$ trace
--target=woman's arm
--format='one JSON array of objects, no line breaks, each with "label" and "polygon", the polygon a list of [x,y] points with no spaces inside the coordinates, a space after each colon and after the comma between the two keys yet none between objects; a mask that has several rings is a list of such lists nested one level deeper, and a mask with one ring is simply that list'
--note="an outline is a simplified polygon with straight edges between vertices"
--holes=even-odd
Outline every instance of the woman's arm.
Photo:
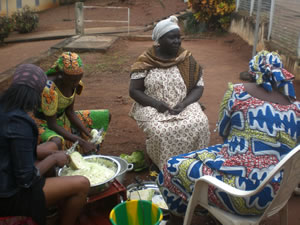
[{"label": "woman's arm", "polygon": [[187,95],[183,100],[183,101],[177,104],[174,108],[170,110],[170,114],[175,115],[179,114],[181,112],[189,105],[197,101],[201,98],[202,95],[204,90],[204,86],[195,86]]},{"label": "woman's arm", "polygon": [[64,151],[59,151],[61,152],[52,153],[54,154],[50,155],[43,160],[36,163],[36,166],[39,170],[41,175],[45,174],[48,171],[55,166],[61,167],[65,165],[69,162],[69,158]]},{"label": "woman's arm", "polygon": [[41,161],[42,160],[49,156],[50,155],[59,151],[58,147],[55,142],[49,141],[42,143],[37,146],[37,160]]},{"label": "woman's arm", "polygon": [[92,138],[89,131],[88,130],[82,122],[78,117],[75,112],[74,110],[74,106],[75,98],[73,102],[70,106],[67,107],[65,111],[66,115],[73,126],[75,126],[79,131],[83,133],[88,137]]},{"label": "woman's arm", "polygon": [[[74,110],[74,103],[76,101],[73,101],[73,102],[65,111],[66,115],[68,118],[71,124],[77,128],[80,132],[84,133],[87,137],[92,138],[91,134],[76,114]],[[91,143],[81,138],[76,136],[78,141],[79,141],[79,145],[83,148],[86,153],[92,151],[96,151],[97,147],[97,145]]]},{"label": "woman's arm", "polygon": [[72,142],[76,142],[77,141],[79,137],[75,135],[74,135],[66,130],[62,127],[57,124],[57,119],[56,115],[52,116],[46,116],[46,117],[47,124],[49,128],[50,129],[54,131],[58,134],[62,136],[63,138],[68,140]]},{"label": "woman's arm", "polygon": [[35,136],[33,125],[24,119],[18,117],[10,119],[9,125],[7,131],[9,137],[11,137],[9,142],[10,146],[9,152],[13,167],[15,178],[16,176],[16,181],[19,186],[27,188],[31,186],[37,176],[37,167],[41,175],[47,172],[51,168],[55,166],[61,166],[68,162],[68,159],[64,152],[55,153],[49,156],[45,160],[38,162],[35,168],[35,157],[36,145],[34,141],[35,139],[34,134]]},{"label": "woman's arm", "polygon": [[[85,152],[95,151],[97,148],[97,146],[91,143],[90,143],[79,136],[73,134],[69,132],[62,127],[59,126],[56,121],[56,117],[55,115],[50,117],[49,116],[47,117],[46,118],[49,129],[50,129],[54,131],[58,134],[64,137],[64,139],[74,142],[78,141],[80,146],[84,149]],[[76,126],[78,124],[73,124],[74,121],[68,117],[70,121],[72,124],[72,125]],[[80,122],[82,124],[76,114],[75,115]],[[68,116],[67,111],[66,109],[66,115]]]},{"label": "woman's arm", "polygon": [[149,96],[144,93],[145,89],[144,82],[144,78],[140,79],[131,79],[130,82],[129,93],[130,97],[140,104],[144,106],[150,106],[157,109],[158,112],[163,113],[168,110],[170,110],[169,106],[164,102],[160,101],[157,100]]}]

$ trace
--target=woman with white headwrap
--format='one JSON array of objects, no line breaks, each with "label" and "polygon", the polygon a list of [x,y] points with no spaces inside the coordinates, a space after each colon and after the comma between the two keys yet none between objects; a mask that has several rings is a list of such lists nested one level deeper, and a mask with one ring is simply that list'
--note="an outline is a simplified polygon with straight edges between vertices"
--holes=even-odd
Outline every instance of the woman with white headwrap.
[{"label": "woman with white headwrap", "polygon": [[198,101],[202,95],[204,87],[202,72],[202,68],[197,63],[189,51],[181,48],[181,42],[180,31],[175,15],[169,18],[161,21],[154,27],[152,38],[155,42],[153,46],[143,53],[131,67],[130,96],[135,100],[130,115],[136,120],[139,127],[143,130],[146,135],[146,146],[147,154],[155,165],[161,170],[163,165],[169,157],[180,154],[186,153],[193,150],[206,147],[209,142],[210,134],[207,116],[204,114]]},{"label": "woman with white headwrap", "polygon": [[[295,147],[300,136],[300,102],[296,100],[293,83],[294,76],[283,68],[280,56],[275,52],[261,51],[249,63],[249,72],[257,83],[234,84],[230,83],[220,106],[218,128],[220,136],[224,138],[224,143],[212,146],[170,158],[159,175],[157,181],[159,187],[172,215],[169,225],[182,224],[182,219],[186,211],[188,202],[193,192],[195,180],[205,175],[212,176],[240,190],[254,190],[261,184],[275,166]],[[229,195],[211,186],[208,190],[208,199],[210,204],[238,215],[261,215],[273,199],[280,185],[282,173],[280,174],[258,194],[249,198],[240,198]]]}]

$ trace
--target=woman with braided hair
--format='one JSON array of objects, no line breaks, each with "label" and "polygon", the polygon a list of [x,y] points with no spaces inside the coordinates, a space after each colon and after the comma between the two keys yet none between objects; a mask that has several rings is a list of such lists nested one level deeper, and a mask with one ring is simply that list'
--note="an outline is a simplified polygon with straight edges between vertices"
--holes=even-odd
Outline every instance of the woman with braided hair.
[{"label": "woman with braided hair", "polygon": [[[22,64],[16,68],[11,86],[1,94],[0,99],[0,209],[0,217],[7,217],[4,224],[29,224],[33,221],[38,225],[46,225],[46,219],[47,207],[58,206],[60,217],[59,225],[74,225],[81,210],[87,202],[87,196],[90,189],[90,183],[88,179],[83,176],[57,177],[46,177],[45,175],[48,171],[57,167],[63,167],[69,163],[69,157],[65,151],[58,151],[54,143],[46,142],[39,146],[37,145],[38,135],[38,129],[34,121],[30,115],[39,107],[41,99],[41,94],[47,82],[47,77],[41,68],[32,64]],[[47,155],[40,149],[41,145],[45,149],[53,150],[52,154]]]},{"label": "woman with braided hair", "polygon": [[[168,160],[157,180],[160,189],[172,215],[168,224],[182,224],[182,220],[194,188],[195,180],[206,175],[213,176],[222,181],[241,190],[251,190],[256,189],[277,163],[297,145],[297,140],[300,136],[300,102],[296,100],[293,83],[294,76],[283,68],[280,56],[275,52],[262,51],[252,58],[249,64],[249,71],[256,83],[229,84],[220,107],[218,125],[219,135],[224,138],[224,143],[212,146],[173,157]],[[211,186],[208,191],[208,197],[210,204],[233,213],[241,215],[260,215],[272,200],[280,184],[282,174],[278,174],[274,180],[255,196],[248,198],[239,198],[231,196]]]},{"label": "woman with braided hair", "polygon": [[146,147],[147,153],[154,164],[160,169],[169,157],[208,146],[210,134],[207,116],[204,113],[198,101],[201,97],[204,89],[204,85],[201,66],[197,64],[190,51],[186,50],[181,47],[181,41],[180,30],[175,15],[169,18],[161,21],[154,27],[152,38],[156,43],[150,48],[142,54],[132,66],[131,71],[131,78],[129,91],[131,96],[135,101],[130,114],[136,121],[139,127],[143,130],[146,135]]},{"label": "woman with braided hair", "polygon": [[97,152],[97,146],[88,141],[91,137],[92,139],[91,130],[104,128],[103,136],[105,135],[110,121],[110,114],[108,109],[99,110],[86,110],[74,111],[74,105],[76,96],[81,94],[83,89],[83,83],[81,80],[84,73],[82,60],[79,55],[73,52],[63,52],[51,68],[46,72],[48,79],[46,86],[43,91],[42,96],[41,108],[35,115],[35,120],[39,127],[39,140],[41,143],[49,141],[55,142],[59,149],[65,149],[70,147],[74,142],[78,141],[79,143],[81,153]]}]

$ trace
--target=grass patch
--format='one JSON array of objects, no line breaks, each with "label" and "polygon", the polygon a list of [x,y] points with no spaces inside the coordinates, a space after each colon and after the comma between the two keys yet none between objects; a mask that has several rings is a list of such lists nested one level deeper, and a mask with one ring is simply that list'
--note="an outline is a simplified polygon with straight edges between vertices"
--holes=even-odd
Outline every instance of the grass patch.
[{"label": "grass patch", "polygon": [[113,53],[115,54],[103,54],[99,55],[92,60],[87,60],[84,64],[85,74],[88,75],[94,74],[95,72],[99,73],[114,72],[120,72],[127,71],[129,66],[130,66],[130,61],[129,57],[125,55],[121,55],[117,53]]}]

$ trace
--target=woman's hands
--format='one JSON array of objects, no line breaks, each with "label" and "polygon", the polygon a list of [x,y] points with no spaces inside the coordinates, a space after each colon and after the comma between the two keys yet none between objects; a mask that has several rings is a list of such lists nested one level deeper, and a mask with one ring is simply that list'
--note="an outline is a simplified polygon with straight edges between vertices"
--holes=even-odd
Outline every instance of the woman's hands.
[{"label": "woman's hands", "polygon": [[66,151],[59,151],[54,153],[53,152],[52,156],[55,160],[55,162],[56,166],[61,167],[62,167],[67,164],[68,164],[70,159],[69,160],[69,156],[66,153]]},{"label": "woman's hands", "polygon": [[93,151],[96,152],[97,150],[97,145],[89,142],[90,141],[83,140],[85,139],[80,139],[79,142],[79,144],[82,148],[85,154],[86,153],[93,152]]},{"label": "woman's hands", "polygon": [[158,102],[154,104],[154,106],[157,110],[158,112],[163,113],[167,111],[172,115],[176,115],[180,113],[185,109],[185,105],[182,102],[178,104],[173,108],[170,108],[168,104],[164,102],[160,101],[156,101]]},{"label": "woman's hands", "polygon": [[156,108],[158,112],[163,113],[167,111],[170,111],[171,110],[168,105],[169,104],[164,103],[166,102],[160,101],[156,101],[155,105],[154,103],[154,108]]},{"label": "woman's hands", "polygon": [[69,163],[69,157],[66,153],[66,151],[59,151],[52,153],[53,154],[47,156],[46,158],[41,161],[37,161],[36,164],[36,166],[39,170],[42,175],[48,172],[48,171],[56,166],[61,167]]},{"label": "woman's hands", "polygon": [[172,115],[176,115],[180,113],[185,109],[185,105],[181,102],[182,103],[177,104],[174,108],[169,110],[169,113]]}]

